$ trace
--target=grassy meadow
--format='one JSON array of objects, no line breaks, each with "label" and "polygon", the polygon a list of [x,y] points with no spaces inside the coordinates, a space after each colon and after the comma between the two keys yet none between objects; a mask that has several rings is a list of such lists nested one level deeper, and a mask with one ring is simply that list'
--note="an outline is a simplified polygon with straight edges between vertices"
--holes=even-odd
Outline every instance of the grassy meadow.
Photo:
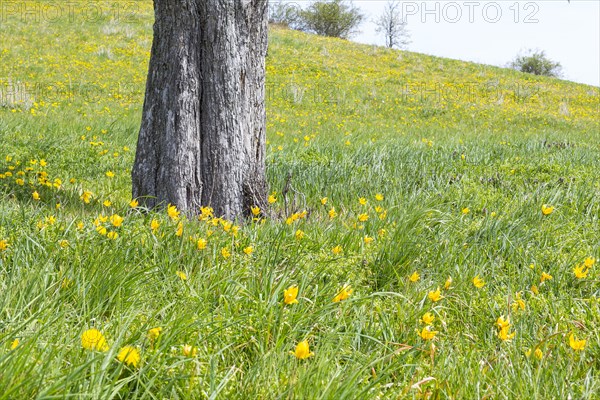
[{"label": "grassy meadow", "polygon": [[141,116],[153,22],[151,1],[75,3],[60,10],[55,2],[29,1],[2,8],[0,33],[0,399],[600,399],[600,262],[600,159],[600,88],[482,65],[330,39],[272,27],[267,62],[268,166],[273,216],[245,221],[224,221],[204,207],[199,217],[187,217],[173,209],[149,213],[132,203],[130,174]]}]

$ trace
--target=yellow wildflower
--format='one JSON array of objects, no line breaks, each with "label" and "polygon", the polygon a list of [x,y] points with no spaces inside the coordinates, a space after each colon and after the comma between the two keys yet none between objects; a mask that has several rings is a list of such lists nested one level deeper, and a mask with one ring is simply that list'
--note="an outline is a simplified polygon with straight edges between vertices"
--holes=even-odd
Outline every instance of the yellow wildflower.
[{"label": "yellow wildflower", "polygon": [[375,199],[378,201],[382,201],[384,200],[384,196],[383,195],[378,193],[378,194],[375,195]]},{"label": "yellow wildflower", "polygon": [[314,355],[314,353],[310,352],[309,344],[307,340],[305,340],[298,343],[295,349],[295,351],[289,353],[301,360],[303,360],[308,358]]},{"label": "yellow wildflower", "polygon": [[425,325],[431,325],[433,322],[435,318],[435,317],[431,312],[427,312],[421,317],[420,322]]},{"label": "yellow wildflower", "polygon": [[148,334],[148,338],[151,342],[155,342],[156,340],[160,335],[162,331],[162,328],[160,327],[157,327],[149,329]]},{"label": "yellow wildflower", "polygon": [[248,246],[243,249],[243,251],[244,253],[249,256],[252,255],[252,254],[254,250],[253,246]]},{"label": "yellow wildflower", "polygon": [[512,340],[514,337],[516,333],[515,332],[509,333],[510,327],[508,326],[499,330],[498,334],[498,338],[504,341]]},{"label": "yellow wildflower", "polygon": [[322,205],[326,205],[328,201],[328,198],[327,197],[323,197],[322,199],[321,197],[321,201],[320,199]]},{"label": "yellow wildflower", "polygon": [[183,234],[183,229],[184,227],[183,222],[179,222],[177,228],[176,233],[175,233],[177,237],[181,237]]},{"label": "yellow wildflower", "polygon": [[7,240],[5,239],[1,239],[0,242],[0,251],[4,251],[8,249],[9,245]]},{"label": "yellow wildflower", "polygon": [[584,265],[586,268],[590,268],[596,263],[596,259],[593,257],[587,257],[584,261]]},{"label": "yellow wildflower", "polygon": [[20,344],[20,340],[17,338],[15,339],[11,342],[10,349],[13,350]]},{"label": "yellow wildflower", "polygon": [[269,204],[273,204],[278,201],[277,200],[276,196],[273,194],[272,194],[268,196],[268,200],[267,200]]},{"label": "yellow wildflower", "polygon": [[84,191],[80,197],[80,198],[85,204],[89,204],[93,196],[92,192],[88,191]]},{"label": "yellow wildflower", "polygon": [[546,280],[550,280],[554,278],[549,274],[545,272],[543,272],[541,276],[540,282],[542,283],[546,281]]},{"label": "yellow wildflower", "polygon": [[156,219],[152,219],[151,224],[150,226],[153,233],[156,233],[160,225],[160,222],[157,220]]},{"label": "yellow wildflower", "polygon": [[432,340],[434,339],[437,333],[440,333],[437,331],[431,331],[429,326],[425,327],[419,332],[419,335],[422,339],[427,341]]},{"label": "yellow wildflower", "polygon": [[343,250],[341,246],[339,245],[338,245],[333,248],[332,247],[332,252],[334,255],[338,255],[342,253]]},{"label": "yellow wildflower", "polygon": [[531,287],[531,291],[536,295],[540,294],[539,293],[539,290],[537,286],[536,285],[532,285]]},{"label": "yellow wildflower", "polygon": [[183,281],[186,281],[188,278],[186,273],[182,271],[176,271],[176,275]]},{"label": "yellow wildflower", "polygon": [[479,275],[478,275],[473,278],[473,285],[477,288],[479,289],[484,287],[485,285],[485,284],[484,280],[479,277]]},{"label": "yellow wildflower", "polygon": [[341,289],[341,291],[334,297],[333,302],[339,302],[348,299],[351,294],[353,293],[353,288],[352,290],[350,286],[346,286]]},{"label": "yellow wildflower", "polygon": [[89,350],[96,350],[104,352],[108,350],[108,345],[104,337],[100,331],[94,328],[84,331],[81,337],[81,343],[83,348]]},{"label": "yellow wildflower", "polygon": [[139,203],[137,199],[133,199],[129,202],[129,206],[132,208],[134,208],[138,207]]},{"label": "yellow wildflower", "polygon": [[446,281],[445,280],[444,288],[445,290],[449,290],[450,289],[453,282],[453,281],[452,277],[448,277]]},{"label": "yellow wildflower", "polygon": [[196,357],[197,353],[197,348],[187,344],[185,345],[183,345],[182,352],[185,357]]},{"label": "yellow wildflower", "polygon": [[125,219],[117,214],[115,214],[111,216],[110,219],[111,224],[115,227],[120,227],[122,224],[124,220]]},{"label": "yellow wildflower", "polygon": [[297,230],[295,233],[295,238],[296,240],[300,240],[304,238],[305,234],[302,230]]},{"label": "yellow wildflower", "polygon": [[573,334],[570,334],[569,340],[569,344],[572,349],[577,351],[581,351],[584,350],[586,344],[586,340],[585,339],[577,340],[574,336]]},{"label": "yellow wildflower", "polygon": [[103,203],[104,206],[106,207],[110,207],[112,204],[113,203],[109,200],[105,200]]},{"label": "yellow wildflower", "polygon": [[553,213],[555,209],[553,206],[551,206],[544,204],[541,209],[543,215],[545,216],[549,215]]},{"label": "yellow wildflower", "polygon": [[289,288],[284,290],[284,303],[288,305],[298,303],[297,297],[299,289],[295,284],[294,286],[290,286]]},{"label": "yellow wildflower", "polygon": [[428,297],[432,302],[436,302],[442,299],[444,297],[441,295],[441,291],[439,287],[435,290],[437,291],[431,291],[428,293]]},{"label": "yellow wildflower", "polygon": [[32,198],[37,201],[40,200],[40,196],[38,192],[36,191],[35,190],[32,194]]},{"label": "yellow wildflower", "polygon": [[167,213],[170,218],[174,221],[175,221],[179,220],[180,214],[180,212],[175,205],[168,204]]},{"label": "yellow wildflower", "polygon": [[588,272],[589,274],[590,269],[588,268],[583,264],[579,265],[577,265],[573,270],[575,277],[579,279],[587,278]]},{"label": "yellow wildflower", "polygon": [[417,282],[420,278],[420,276],[418,272],[416,271],[412,273],[412,274],[409,278],[410,281],[414,283],[415,282]]},{"label": "yellow wildflower", "polygon": [[466,207],[462,209],[462,214],[466,215],[470,213],[470,209],[467,207]]},{"label": "yellow wildflower", "polygon": [[107,170],[106,175],[109,178],[113,178],[115,176],[114,172],[110,171],[108,171]]},{"label": "yellow wildflower", "polygon": [[365,244],[366,245],[367,245],[371,244],[374,240],[374,238],[368,236],[364,236],[363,241]]},{"label": "yellow wildflower", "polygon": [[203,238],[199,238],[197,242],[197,246],[198,250],[202,250],[206,248],[207,244],[207,240]]},{"label": "yellow wildflower", "polygon": [[116,240],[118,237],[119,236],[117,232],[112,231],[107,233],[107,238],[112,240]]},{"label": "yellow wildflower", "polygon": [[328,214],[330,219],[333,219],[338,215],[337,212],[336,212],[334,207],[333,207],[329,210]]},{"label": "yellow wildflower", "polygon": [[358,216],[358,221],[362,222],[366,222],[369,218],[368,214],[364,213]]},{"label": "yellow wildflower", "polygon": [[260,207],[256,206],[252,206],[251,208],[251,212],[254,216],[258,216],[260,213]]},{"label": "yellow wildflower", "polygon": [[367,199],[363,197],[359,198],[359,204],[364,206],[365,205],[367,204]]},{"label": "yellow wildflower", "polygon": [[224,259],[228,259],[231,255],[227,247],[223,247],[221,250],[221,254]]},{"label": "yellow wildflower", "polygon": [[139,352],[136,347],[127,345],[121,348],[118,353],[117,358],[118,360],[127,365],[136,368],[138,367],[141,357]]}]

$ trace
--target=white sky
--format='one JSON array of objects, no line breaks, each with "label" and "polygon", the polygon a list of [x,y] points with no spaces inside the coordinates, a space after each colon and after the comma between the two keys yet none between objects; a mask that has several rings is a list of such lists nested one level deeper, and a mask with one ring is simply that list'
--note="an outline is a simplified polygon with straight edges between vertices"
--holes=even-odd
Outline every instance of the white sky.
[{"label": "white sky", "polygon": [[[600,86],[600,0],[571,0],[570,4],[565,0],[550,0],[526,1],[522,0],[476,1],[421,0],[417,1],[402,1],[412,43],[408,46],[408,50],[427,54],[500,66],[504,66],[519,53],[531,49],[544,50],[549,58],[562,64],[564,79]],[[383,0],[353,0],[354,5],[361,8],[367,17],[352,40],[363,43],[384,45],[384,38],[376,33],[373,20],[382,13],[387,1]],[[301,6],[308,5],[308,1],[295,1]],[[458,18],[458,12],[462,13],[462,17]],[[458,19],[454,24],[451,19]]]}]

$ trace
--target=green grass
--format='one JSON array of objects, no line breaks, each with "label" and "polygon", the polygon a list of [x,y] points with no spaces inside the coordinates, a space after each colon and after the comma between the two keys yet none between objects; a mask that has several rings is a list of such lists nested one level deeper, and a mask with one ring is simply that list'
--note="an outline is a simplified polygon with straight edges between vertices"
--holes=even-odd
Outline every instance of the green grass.
[{"label": "green grass", "polygon": [[[600,271],[597,263],[583,279],[576,278],[572,269],[589,257],[600,257],[600,132],[599,88],[492,67],[356,44],[272,28],[268,61],[268,177],[276,199],[273,219],[237,222],[239,231],[230,223],[211,218],[171,220],[166,213],[148,213],[130,207],[130,180],[151,39],[151,4],[140,2],[117,20],[112,9],[93,21],[76,17],[48,22],[6,17],[0,26],[0,216],[0,238],[8,247],[0,252],[0,399],[59,398],[220,398],[369,399],[426,398],[597,399],[600,392]],[[80,335],[92,326],[101,330],[110,346],[107,352],[83,350]],[[138,367],[127,367],[116,358],[124,345],[136,346],[142,355]],[[425,312],[434,314],[435,340],[426,342],[418,335]],[[117,214],[126,218],[120,228],[98,220],[116,239],[99,234],[95,220]],[[512,341],[501,341],[495,324],[499,316],[510,316]],[[299,361],[290,352],[306,338],[315,356]],[[299,286],[298,304],[284,305],[283,291],[294,284]],[[335,304],[332,300],[346,284],[354,289],[349,298]],[[583,352],[570,348],[569,335],[587,340]],[[146,335],[155,326],[163,329],[154,345]],[[444,299],[432,303],[427,294],[439,287]],[[89,205],[79,198],[85,190],[94,193]],[[556,207],[552,215],[542,216],[544,203]],[[511,307],[520,292],[525,310]],[[482,289],[472,285],[475,275],[486,281]],[[183,345],[192,345],[197,353],[184,355]],[[307,215],[286,223],[286,219],[305,210]],[[201,237],[209,242],[203,251],[196,244]],[[541,349],[541,360],[526,351]],[[416,283],[408,279],[415,271],[421,276]],[[154,233],[150,227],[154,219],[161,224]],[[541,284],[542,272],[553,277]]]}]

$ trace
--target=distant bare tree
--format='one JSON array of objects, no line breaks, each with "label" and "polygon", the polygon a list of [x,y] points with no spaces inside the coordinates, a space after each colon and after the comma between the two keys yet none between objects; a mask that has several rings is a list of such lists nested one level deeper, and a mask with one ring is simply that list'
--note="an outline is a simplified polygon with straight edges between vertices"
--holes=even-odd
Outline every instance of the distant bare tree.
[{"label": "distant bare tree", "polygon": [[410,36],[406,28],[407,22],[402,17],[401,3],[394,0],[387,3],[384,11],[375,22],[377,26],[377,33],[380,33],[384,35],[386,40],[386,46],[389,48],[405,48],[410,42]]}]

